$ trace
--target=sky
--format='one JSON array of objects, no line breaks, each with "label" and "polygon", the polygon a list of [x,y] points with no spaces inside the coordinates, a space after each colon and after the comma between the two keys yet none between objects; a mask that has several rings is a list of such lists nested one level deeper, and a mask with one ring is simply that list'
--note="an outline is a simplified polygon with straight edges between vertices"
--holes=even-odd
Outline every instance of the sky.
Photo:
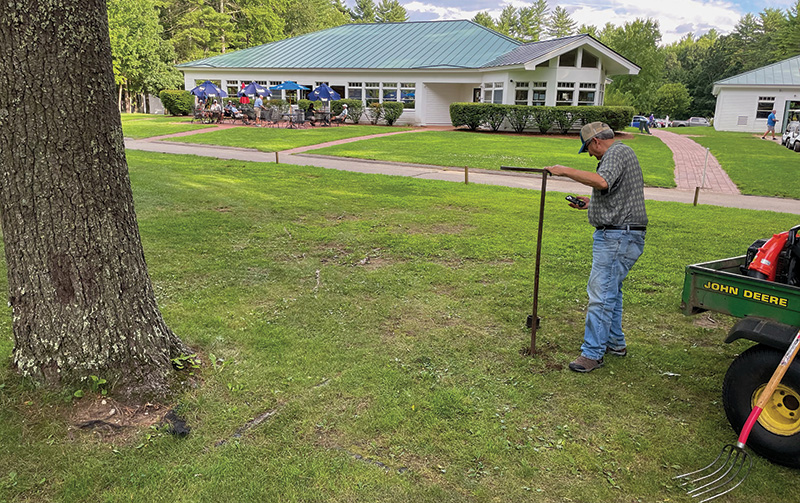
[{"label": "sky", "polygon": [[[793,6],[796,0],[766,0],[762,2],[751,0],[669,0],[663,1],[643,0],[547,0],[551,10],[558,6],[564,7],[578,24],[594,25],[601,28],[608,22],[620,26],[637,18],[651,18],[659,21],[662,37],[662,44],[669,44],[680,39],[689,32],[699,36],[714,28],[723,35],[731,32],[740,18],[749,12],[756,15],[765,8],[770,7],[786,10]],[[479,12],[488,12],[496,20],[501,12],[509,4],[519,8],[530,5],[532,1],[513,0],[448,0],[398,0],[408,13],[410,21],[471,19]],[[348,5],[352,7],[355,0],[347,0]]]}]

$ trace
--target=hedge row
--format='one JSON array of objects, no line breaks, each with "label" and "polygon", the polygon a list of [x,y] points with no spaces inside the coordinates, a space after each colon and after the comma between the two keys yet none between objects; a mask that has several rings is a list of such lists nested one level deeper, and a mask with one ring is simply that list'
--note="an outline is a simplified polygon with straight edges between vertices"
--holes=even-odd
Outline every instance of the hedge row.
[{"label": "hedge row", "polygon": [[634,107],[574,106],[539,106],[507,105],[484,103],[452,103],[450,107],[451,121],[454,127],[466,126],[473,131],[483,126],[497,132],[505,120],[517,132],[533,128],[538,129],[542,134],[554,129],[558,132],[565,133],[575,126],[597,121],[606,122],[613,130],[618,131],[628,126],[634,114]]},{"label": "hedge row", "polygon": [[192,114],[194,106],[194,97],[189,91],[183,90],[164,90],[159,93],[159,97],[166,112],[172,115],[187,115]]}]

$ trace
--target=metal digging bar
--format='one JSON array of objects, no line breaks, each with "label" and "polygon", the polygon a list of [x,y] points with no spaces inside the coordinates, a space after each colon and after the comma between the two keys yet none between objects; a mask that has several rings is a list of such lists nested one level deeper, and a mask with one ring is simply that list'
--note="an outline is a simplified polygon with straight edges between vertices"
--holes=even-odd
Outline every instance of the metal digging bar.
[{"label": "metal digging bar", "polygon": [[693,497],[708,496],[699,503],[705,503],[730,492],[740,485],[745,480],[753,466],[753,461],[749,457],[745,449],[746,442],[763,409],[767,404],[778,385],[794,359],[800,347],[800,331],[798,331],[794,339],[748,417],[739,436],[737,443],[725,445],[715,460],[704,468],[674,477],[674,479],[685,479],[683,485],[692,484],[703,484],[687,492]]},{"label": "metal digging bar", "polygon": [[542,174],[542,182],[540,194],[540,204],[535,262],[534,292],[533,299],[532,314],[530,318],[531,338],[531,342],[527,354],[531,356],[536,355],[536,335],[540,322],[538,315],[538,298],[541,248],[544,210],[547,179],[549,173],[546,169],[540,168],[529,168],[521,167],[501,166],[501,170],[524,172],[538,173]]}]

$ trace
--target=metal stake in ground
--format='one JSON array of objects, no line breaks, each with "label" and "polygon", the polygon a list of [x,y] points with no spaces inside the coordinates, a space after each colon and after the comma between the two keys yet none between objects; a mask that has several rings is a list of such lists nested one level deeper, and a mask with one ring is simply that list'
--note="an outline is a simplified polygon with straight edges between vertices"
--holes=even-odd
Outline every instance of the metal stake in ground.
[{"label": "metal stake in ground", "polygon": [[527,354],[531,356],[536,355],[536,334],[539,327],[538,306],[539,279],[543,221],[547,179],[549,172],[541,168],[529,168],[519,167],[501,166],[501,170],[506,170],[537,173],[542,174],[542,182],[540,194],[540,204],[535,261],[534,291],[533,298],[532,314],[530,318],[531,338],[531,342]]}]

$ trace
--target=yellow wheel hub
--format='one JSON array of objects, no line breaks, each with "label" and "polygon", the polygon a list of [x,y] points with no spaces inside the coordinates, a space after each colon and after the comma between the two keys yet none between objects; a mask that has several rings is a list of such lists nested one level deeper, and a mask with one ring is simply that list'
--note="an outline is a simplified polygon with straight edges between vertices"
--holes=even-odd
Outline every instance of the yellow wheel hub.
[{"label": "yellow wheel hub", "polygon": [[[800,432],[800,395],[796,391],[789,387],[779,384],[777,388],[763,410],[758,421],[765,429],[777,435],[786,436],[790,436]],[[759,397],[767,385],[764,384],[757,389],[753,395],[751,401],[751,407],[755,407]]]}]

